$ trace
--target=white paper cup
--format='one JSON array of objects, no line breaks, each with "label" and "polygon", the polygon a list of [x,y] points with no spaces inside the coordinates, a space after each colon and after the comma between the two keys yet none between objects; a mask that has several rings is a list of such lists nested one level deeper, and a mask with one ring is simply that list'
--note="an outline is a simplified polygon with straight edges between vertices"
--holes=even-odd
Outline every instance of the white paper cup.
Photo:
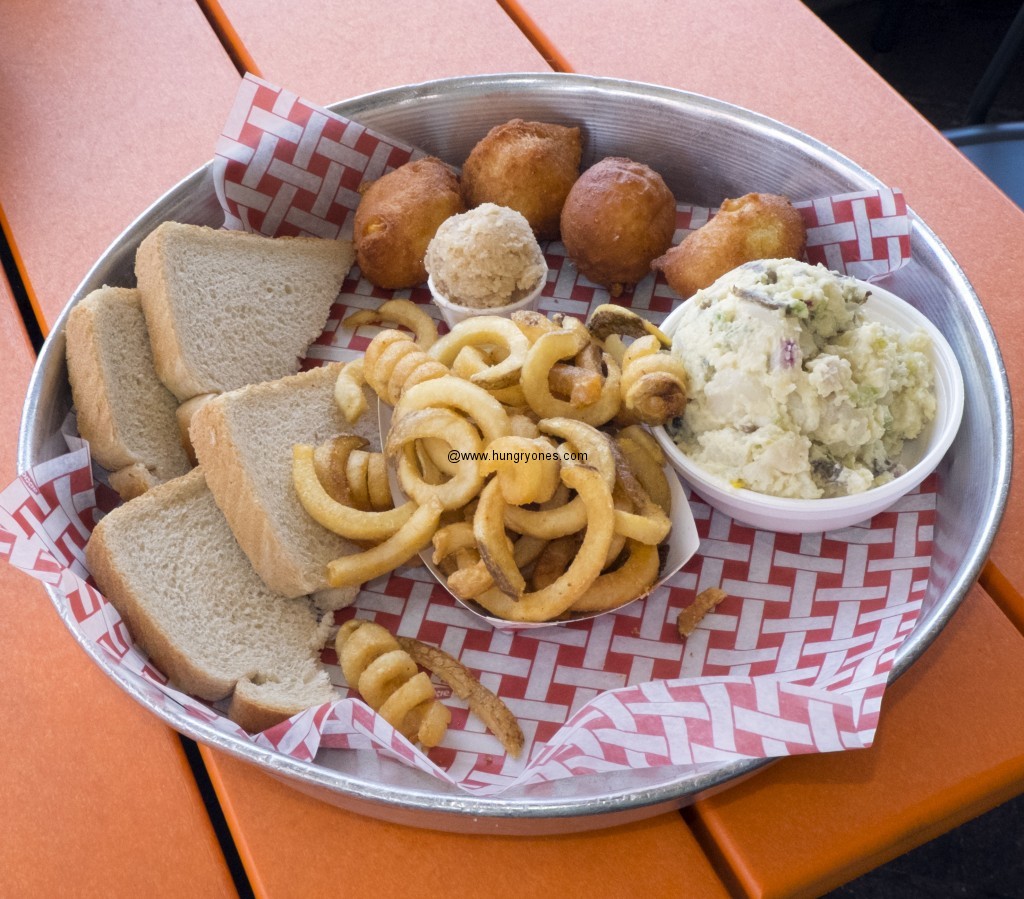
[{"label": "white paper cup", "polygon": [[517,302],[497,307],[470,307],[454,303],[446,297],[435,287],[432,277],[428,277],[428,285],[434,302],[439,308],[446,323],[451,327],[463,320],[471,317],[483,315],[492,315],[509,316],[512,312],[525,309],[534,309],[538,307],[541,294],[547,282],[548,270],[545,266],[544,274],[540,279],[536,288],[529,294]]}]

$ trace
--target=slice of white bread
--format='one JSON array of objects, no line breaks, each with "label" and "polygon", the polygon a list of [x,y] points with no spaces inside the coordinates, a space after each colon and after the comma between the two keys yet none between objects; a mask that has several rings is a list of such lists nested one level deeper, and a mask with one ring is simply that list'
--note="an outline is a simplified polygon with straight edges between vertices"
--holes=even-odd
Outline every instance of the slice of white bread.
[{"label": "slice of white bread", "polygon": [[[341,365],[332,364],[274,381],[248,386],[213,398],[195,413],[190,430],[191,442],[215,498],[238,541],[259,574],[271,589],[290,597],[327,590],[326,570],[331,559],[360,551],[355,545],[327,530],[311,518],[300,503],[292,478],[292,448],[296,443],[317,445],[339,434],[355,433],[366,438],[374,449],[380,446],[377,415],[368,412],[353,426],[341,414],[334,399],[334,385]],[[315,598],[322,609],[339,608],[353,600],[356,590],[319,593]],[[368,408],[376,410],[375,400]]]},{"label": "slice of white bread", "polygon": [[144,495],[111,511],[95,528],[86,549],[87,565],[98,586],[124,619],[133,638],[165,675],[183,691],[213,702],[233,693],[229,716],[247,730],[260,731],[308,707],[330,701],[333,695],[328,676],[317,660],[327,635],[328,622],[320,622],[307,599],[289,600],[269,590],[248,563],[207,487],[201,468],[152,489]]},{"label": "slice of white bread", "polygon": [[176,416],[181,442],[191,463],[195,465],[197,461],[189,432],[193,416],[206,403],[218,394],[200,394],[184,402],[177,408]]},{"label": "slice of white bread", "polygon": [[191,467],[181,443],[176,417],[177,401],[157,377],[138,290],[104,286],[88,295],[71,310],[66,327],[66,356],[79,432],[89,442],[93,460],[112,473],[111,484],[127,500],[153,485],[185,474]]},{"label": "slice of white bread", "polygon": [[255,234],[165,221],[144,239],[136,254],[136,274],[151,339],[158,376],[181,402],[203,393],[220,393],[251,383],[274,379],[296,372],[308,347],[324,330],[331,306],[355,257],[351,242],[316,238],[270,238]]},{"label": "slice of white bread", "polygon": [[127,501],[141,495],[163,481],[154,476],[153,472],[140,462],[109,473],[108,478],[110,485],[120,496],[123,501]]}]

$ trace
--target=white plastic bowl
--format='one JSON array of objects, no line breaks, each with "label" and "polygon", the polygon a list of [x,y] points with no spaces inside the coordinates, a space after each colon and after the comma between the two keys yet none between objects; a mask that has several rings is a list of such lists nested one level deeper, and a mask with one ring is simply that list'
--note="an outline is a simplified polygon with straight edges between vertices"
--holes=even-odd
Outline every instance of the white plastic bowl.
[{"label": "white plastic bowl", "polygon": [[[959,430],[964,404],[964,389],[961,371],[950,345],[934,325],[917,309],[893,294],[872,284],[861,282],[871,293],[863,308],[866,319],[879,321],[907,333],[919,328],[928,333],[932,343],[931,359],[935,370],[936,416],[919,437],[906,443],[901,459],[906,469],[905,473],[885,484],[855,495],[821,499],[797,499],[776,497],[733,486],[725,479],[709,474],[681,451],[664,428],[652,429],[670,462],[695,491],[715,508],[741,523],[767,530],[791,533],[811,533],[839,529],[865,521],[888,508],[933,472],[949,448]],[[660,326],[667,335],[673,336],[681,318],[685,304],[680,304]]]},{"label": "white plastic bowl", "polygon": [[547,281],[548,270],[547,267],[536,288],[517,302],[498,307],[470,307],[455,303],[451,301],[435,287],[432,277],[428,277],[428,285],[434,302],[439,308],[446,323],[451,327],[459,322],[468,318],[483,315],[492,315],[507,316],[516,311],[526,309],[534,309],[538,307],[540,298]]}]

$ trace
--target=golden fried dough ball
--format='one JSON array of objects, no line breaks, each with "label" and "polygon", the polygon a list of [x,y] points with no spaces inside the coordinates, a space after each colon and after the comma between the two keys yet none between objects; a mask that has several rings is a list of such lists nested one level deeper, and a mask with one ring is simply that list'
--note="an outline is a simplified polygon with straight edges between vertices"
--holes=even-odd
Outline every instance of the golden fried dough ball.
[{"label": "golden fried dough ball", "polygon": [[666,251],[670,245],[675,227],[676,206],[674,197],[660,176],[646,165],[622,157],[607,157],[584,172],[570,191],[563,208],[560,222],[562,240],[570,257],[587,278],[609,289],[613,297],[621,294],[624,288],[633,285],[649,272],[651,261]]},{"label": "golden fried dough ball", "polygon": [[452,215],[465,211],[457,176],[451,168],[435,157],[425,157],[405,164],[371,183],[364,189],[355,214],[353,238],[357,262],[364,276],[378,287],[392,289],[408,288],[426,282],[427,276],[423,261],[427,246],[441,223]]},{"label": "golden fried dough ball", "polygon": [[526,218],[538,239],[556,239],[559,235],[559,219],[566,196],[578,177],[582,151],[580,128],[514,119],[491,129],[473,148],[462,169],[461,184],[465,203],[471,208],[487,202],[514,209]]},{"label": "golden fried dough ball", "polygon": [[743,263],[760,259],[801,258],[806,244],[806,230],[801,216],[786,197],[769,194],[751,193],[736,199],[728,199],[723,202],[718,213],[705,225],[689,234],[682,242],[652,263],[654,269],[663,273],[669,286],[683,298],[687,298],[699,289],[709,286],[720,277]]}]

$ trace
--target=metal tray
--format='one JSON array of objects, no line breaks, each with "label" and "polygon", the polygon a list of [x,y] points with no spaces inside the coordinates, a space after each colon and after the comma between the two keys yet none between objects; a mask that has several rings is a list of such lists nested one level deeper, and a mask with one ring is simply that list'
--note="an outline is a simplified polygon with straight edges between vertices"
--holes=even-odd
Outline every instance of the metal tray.
[{"label": "metal tray", "polygon": [[[459,165],[489,127],[515,117],[583,125],[586,166],[607,154],[631,156],[658,170],[678,197],[709,206],[756,189],[805,198],[881,186],[877,179],[829,147],[776,121],[714,99],[657,86],[576,75],[544,74],[454,78],[373,93],[332,106],[335,111]],[[296,761],[219,732],[185,715],[159,710],[80,633],[61,596],[49,590],[57,611],[91,658],[127,692],[181,733],[256,765],[308,794],[345,808],[398,823],[458,832],[543,833],[578,831],[624,823],[683,806],[757,772],[766,759],[695,768],[664,768],[570,778],[486,798],[476,797],[369,751],[323,751],[312,764]],[[897,677],[917,659],[954,612],[983,564],[1005,505],[1012,454],[1009,389],[993,333],[968,280],[933,232],[912,214],[913,262],[887,281],[886,287],[919,307],[949,340],[963,369],[967,402],[961,431],[939,470],[941,480],[932,569],[924,609],[916,630],[899,650],[892,676]],[[134,286],[133,260],[137,244],[158,224],[167,219],[219,226],[223,220],[208,165],[192,174],[146,210],[106,251],[75,292],[41,351],[25,402],[19,442],[19,470],[66,451],[57,431],[71,404],[64,358],[64,330],[69,308],[100,284]]]}]

